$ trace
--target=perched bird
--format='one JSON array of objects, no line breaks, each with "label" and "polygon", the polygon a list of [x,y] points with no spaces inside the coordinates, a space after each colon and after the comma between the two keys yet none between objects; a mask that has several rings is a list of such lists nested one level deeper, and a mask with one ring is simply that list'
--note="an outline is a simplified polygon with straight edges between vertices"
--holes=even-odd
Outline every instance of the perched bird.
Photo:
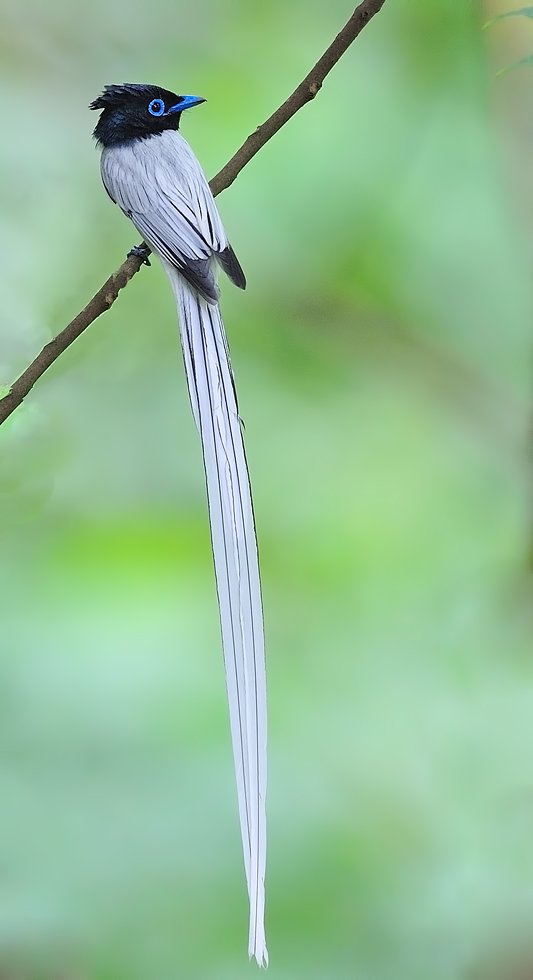
[{"label": "perched bird", "polygon": [[264,928],[264,882],[266,859],[266,685],[262,606],[257,547],[251,491],[228,344],[218,304],[217,267],[221,267],[236,286],[245,289],[245,275],[228,240],[207,181],[198,160],[178,130],[182,111],[206,101],[200,97],[178,95],[152,84],[109,85],[89,108],[102,111],[93,134],[101,148],[101,176],[110,198],[122,209],[160,260],[172,286],[178,307],[182,348],[193,416],[201,436],[223,645],[244,860],[250,906],[249,953],[264,967],[268,962]]}]

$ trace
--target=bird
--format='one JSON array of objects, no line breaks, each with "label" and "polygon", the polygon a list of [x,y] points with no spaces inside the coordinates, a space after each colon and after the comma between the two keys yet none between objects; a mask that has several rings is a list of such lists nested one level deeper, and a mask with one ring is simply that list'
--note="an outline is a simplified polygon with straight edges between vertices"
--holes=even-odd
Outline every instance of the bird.
[{"label": "bird", "polygon": [[246,288],[245,274],[230,244],[201,165],[179,129],[183,112],[206,101],[202,97],[179,95],[156,85],[127,83],[107,86],[88,108],[101,111],[93,135],[101,151],[101,179],[110,198],[132,222],[145,242],[131,251],[146,259],[149,249],[159,258],[173,289],[177,305],[182,350],[192,413],[201,438],[224,660],[240,824],[249,906],[249,956],[265,967],[269,965],[264,922],[265,911],[267,738],[265,657],[263,611],[256,530],[247,461],[227,338],[219,307],[218,269],[222,269],[237,288]]}]

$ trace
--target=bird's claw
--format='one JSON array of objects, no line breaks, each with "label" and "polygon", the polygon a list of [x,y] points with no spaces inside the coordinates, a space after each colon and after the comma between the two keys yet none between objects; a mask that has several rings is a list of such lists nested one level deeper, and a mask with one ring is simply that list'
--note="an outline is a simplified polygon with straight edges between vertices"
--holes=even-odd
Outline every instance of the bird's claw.
[{"label": "bird's claw", "polygon": [[146,244],[142,243],[142,244],[133,247],[127,254],[128,258],[132,256],[138,257],[142,259],[142,264],[149,266],[151,266],[148,256],[151,254],[151,250]]}]

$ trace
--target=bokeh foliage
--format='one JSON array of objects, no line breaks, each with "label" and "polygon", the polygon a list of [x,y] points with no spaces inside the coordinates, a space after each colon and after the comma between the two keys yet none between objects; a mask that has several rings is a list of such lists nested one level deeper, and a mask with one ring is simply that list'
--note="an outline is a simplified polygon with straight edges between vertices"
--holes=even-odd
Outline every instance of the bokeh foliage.
[{"label": "bokeh foliage", "polygon": [[[531,102],[531,81],[521,72],[495,83],[494,74],[528,24],[482,33],[482,22],[505,9],[452,0],[390,0],[329,78],[322,92],[252,162],[218,203],[250,282],[246,295],[224,285],[223,296],[253,479],[264,581],[270,696],[268,931],[272,980],[451,980],[498,975],[485,964],[520,957],[533,915],[533,675],[526,561],[530,520],[526,463],[531,364],[531,148],[521,130],[520,106]],[[157,264],[137,276],[110,312],[66,353],[0,433],[0,974],[72,980],[234,980],[254,973],[246,958],[246,906],[200,452],[188,405],[170,288]],[[206,96],[208,104],[188,114],[182,127],[210,176],[299,81],[352,11],[342,0],[125,2],[121,0],[2,0],[0,15],[2,238],[0,384],[7,384],[88,299],[138,237],[101,189],[87,105],[108,82],[150,81]]]},{"label": "bokeh foliage", "polygon": [[[484,26],[485,28],[493,26],[508,18],[520,16],[533,19],[533,7],[525,7],[517,10],[512,10],[506,11],[491,18]],[[520,59],[513,64],[500,69],[497,75],[501,75],[510,70],[533,65],[533,55],[531,54]]]}]

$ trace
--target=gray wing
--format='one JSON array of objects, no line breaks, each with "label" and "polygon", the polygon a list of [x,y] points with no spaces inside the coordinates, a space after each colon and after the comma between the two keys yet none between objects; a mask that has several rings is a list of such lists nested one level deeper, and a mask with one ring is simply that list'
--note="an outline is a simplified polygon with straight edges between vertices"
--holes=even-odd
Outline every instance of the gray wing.
[{"label": "gray wing", "polygon": [[244,274],[229,243],[208,183],[197,159],[187,143],[178,132],[168,131],[160,135],[121,146],[104,149],[101,160],[102,179],[108,193],[130,219],[153,250],[178,269],[185,279],[209,302],[217,302],[219,295],[215,273],[214,258],[238,286],[245,287]]}]

